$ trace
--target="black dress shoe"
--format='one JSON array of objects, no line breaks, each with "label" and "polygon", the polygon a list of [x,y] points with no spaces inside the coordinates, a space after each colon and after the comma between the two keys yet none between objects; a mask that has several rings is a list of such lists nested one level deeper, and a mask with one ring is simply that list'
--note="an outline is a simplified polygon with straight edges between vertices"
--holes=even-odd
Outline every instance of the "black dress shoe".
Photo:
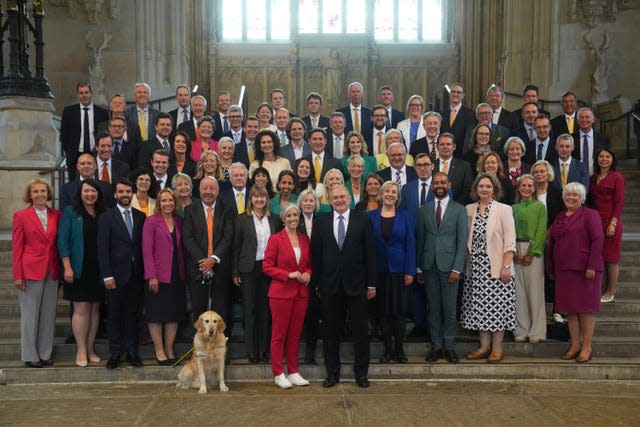
[{"label": "black dress shoe", "polygon": [[137,367],[142,367],[143,365],[142,361],[141,360],[137,354],[132,352],[128,352],[126,355],[126,361],[130,366]]},{"label": "black dress shoe", "polygon": [[317,365],[315,358],[307,357],[304,358],[304,363],[310,365]]},{"label": "black dress shoe", "polygon": [[382,355],[379,360],[379,363],[385,364],[390,362],[390,361],[394,359],[394,355],[387,353],[386,353]]},{"label": "black dress shoe", "polygon": [[270,362],[270,358],[268,353],[264,352],[262,353],[261,353],[259,361],[262,363],[268,363]]},{"label": "black dress shoe", "polygon": [[339,383],[339,377],[331,375],[330,374],[323,382],[323,387],[326,388],[330,388],[334,386],[338,383]]},{"label": "black dress shoe", "polygon": [[356,379],[356,384],[361,388],[365,388],[369,387],[370,384],[368,378],[363,376]]},{"label": "black dress shoe", "polygon": [[44,367],[51,366],[54,364],[54,361],[50,359],[46,360],[40,360],[40,364]]},{"label": "black dress shoe", "polygon": [[430,348],[427,352],[425,358],[426,361],[430,363],[435,363],[438,359],[442,357],[442,350],[440,349],[436,349]]},{"label": "black dress shoe", "polygon": [[114,369],[118,367],[120,363],[120,353],[112,353],[106,364],[106,368],[112,370],[110,369]]},{"label": "black dress shoe", "polygon": [[449,350],[445,350],[445,356],[448,362],[454,364],[458,363],[459,362],[459,358],[456,353],[455,350],[451,349]]},{"label": "black dress shoe", "polygon": [[158,365],[163,366],[171,366],[172,364],[170,360],[171,359],[160,360],[156,358],[156,361]]},{"label": "black dress shoe", "polygon": [[403,350],[397,350],[395,356],[395,360],[399,363],[404,364],[408,362],[408,359],[406,355]]},{"label": "black dress shoe", "polygon": [[32,362],[28,361],[30,362],[25,362],[25,366],[32,368],[42,368],[43,366],[41,362],[39,361]]},{"label": "black dress shoe", "polygon": [[248,359],[249,364],[258,364],[259,362],[259,357],[255,357],[250,356]]}]

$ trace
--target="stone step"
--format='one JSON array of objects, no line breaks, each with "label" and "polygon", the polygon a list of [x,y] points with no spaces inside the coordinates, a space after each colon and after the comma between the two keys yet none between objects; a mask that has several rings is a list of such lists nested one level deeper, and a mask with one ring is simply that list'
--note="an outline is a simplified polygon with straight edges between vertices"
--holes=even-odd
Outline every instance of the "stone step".
[{"label": "stone step", "polygon": [[621,256],[620,267],[623,268],[640,264],[640,251],[622,251]]},{"label": "stone step", "polygon": [[640,299],[640,283],[634,282],[618,282],[615,292],[616,299]]},{"label": "stone step", "polygon": [[[11,318],[19,319],[20,315],[20,308],[18,304],[17,297],[15,302],[4,302],[4,301],[0,303],[0,317]],[[57,304],[57,309],[56,318],[67,316],[68,318],[69,310],[69,304],[67,300],[58,299]]]},{"label": "stone step", "polygon": [[623,234],[622,249],[623,253],[627,251],[640,251],[640,239],[638,233],[632,233],[624,232]]},{"label": "stone step", "polygon": [[621,265],[620,267],[619,282],[633,282],[640,283],[640,262],[637,262],[632,265]]},{"label": "stone step", "polygon": [[598,316],[596,322],[596,327],[594,336],[599,337],[611,337],[615,336],[620,337],[635,337],[640,339],[640,321],[636,320],[625,320],[614,317],[610,317]]},{"label": "stone step", "polygon": [[[0,337],[5,338],[20,338],[21,334],[20,323],[20,318],[15,319],[13,318],[0,317]],[[69,318],[56,318],[55,332],[55,336],[63,337],[65,334],[71,323]]]},{"label": "stone step", "polygon": [[[640,358],[595,357],[590,363],[580,364],[570,361],[562,361],[557,357],[539,357],[515,356],[507,353],[504,360],[497,364],[489,364],[484,361],[467,361],[462,358],[460,363],[453,365],[442,359],[432,364],[426,363],[421,356],[410,356],[407,364],[391,363],[387,364],[371,363],[368,373],[370,379],[374,380],[397,379],[528,379],[579,380],[640,380]],[[2,379],[9,385],[48,383],[89,383],[112,382],[125,383],[135,381],[175,383],[180,367],[158,367],[153,360],[144,360],[144,368],[133,368],[124,363],[119,368],[112,370],[105,369],[104,363],[83,368],[76,367],[69,362],[57,362],[54,366],[41,369],[26,368],[20,362],[2,368]],[[271,364],[251,365],[245,360],[236,361],[225,367],[225,381],[233,393],[234,383],[249,381],[264,381],[273,382]],[[318,387],[327,374],[323,365],[300,365],[300,374],[312,381],[311,387]],[[351,367],[352,359],[344,360],[340,379],[344,382],[353,380],[353,373]],[[216,381],[213,380],[208,392],[216,392]]]}]

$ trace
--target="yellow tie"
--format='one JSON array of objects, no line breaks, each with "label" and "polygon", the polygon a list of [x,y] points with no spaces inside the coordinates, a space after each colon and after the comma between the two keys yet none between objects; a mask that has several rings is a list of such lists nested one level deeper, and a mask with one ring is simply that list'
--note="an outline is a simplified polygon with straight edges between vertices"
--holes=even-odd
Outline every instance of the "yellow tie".
[{"label": "yellow tie", "polygon": [[249,143],[248,150],[249,163],[251,164],[254,160],[255,156],[253,145],[253,143]]},{"label": "yellow tie", "polygon": [[353,109],[354,113],[354,130],[360,132],[360,123],[358,109],[356,108]]},{"label": "yellow tie", "polygon": [[378,143],[377,144],[378,148],[378,152],[379,154],[384,152],[383,147],[383,133],[382,131],[378,131],[377,135],[378,139]]},{"label": "yellow tie", "polygon": [[244,213],[245,211],[244,197],[243,192],[239,192],[236,196],[237,213],[240,214]]},{"label": "yellow tie", "polygon": [[448,163],[450,163],[447,161],[443,161],[443,166],[441,171],[446,174],[448,174],[449,167]]},{"label": "yellow tie", "polygon": [[320,182],[322,168],[319,155],[316,155],[314,162],[314,173],[317,184],[318,183]]},{"label": "yellow tie", "polygon": [[574,129],[574,120],[573,115],[569,115],[571,116],[567,116],[567,123],[568,133],[571,134],[573,133]]},{"label": "yellow tie", "polygon": [[568,175],[567,164],[566,162],[562,162],[561,167],[562,168],[561,173],[561,186],[564,190],[564,188],[567,184]]},{"label": "yellow tie", "polygon": [[144,141],[148,141],[147,130],[144,114],[144,110],[143,109],[138,111],[138,122],[140,130],[141,138]]},{"label": "yellow tie", "polygon": [[450,117],[449,122],[450,127],[452,127],[455,120],[457,114],[457,110],[453,109],[452,109],[450,113]]}]

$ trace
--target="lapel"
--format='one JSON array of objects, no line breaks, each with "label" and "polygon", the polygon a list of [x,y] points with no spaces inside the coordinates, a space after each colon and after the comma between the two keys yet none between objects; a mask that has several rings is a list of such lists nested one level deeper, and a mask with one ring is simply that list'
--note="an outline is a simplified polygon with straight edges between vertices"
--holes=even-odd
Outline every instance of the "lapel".
[{"label": "lapel", "polygon": [[[448,219],[451,215],[452,204],[453,200],[450,198],[449,202],[443,216],[442,217],[441,222],[441,226],[439,230],[440,231],[444,229],[446,222],[447,224]],[[435,219],[435,214],[434,217]]]},{"label": "lapel", "polygon": [[[131,241],[131,236],[130,238],[123,216],[120,212],[120,211],[117,205],[112,208],[111,213],[113,217],[114,215],[115,222],[124,234],[129,237],[129,241],[130,239]],[[133,234],[135,231],[136,224],[134,222],[134,218],[132,213],[130,214],[133,226]]]},{"label": "lapel", "polygon": [[286,233],[286,230],[283,229],[282,231],[278,233],[278,238],[280,238],[282,243],[281,247],[283,247],[292,265],[298,266],[296,259],[293,247]]},{"label": "lapel", "polygon": [[47,232],[45,232],[44,228],[41,221],[32,204],[30,208],[27,216],[32,224],[35,230],[44,237],[48,239],[48,231],[54,228],[51,222],[52,216],[49,212],[49,209],[47,209]]},{"label": "lapel", "polygon": [[496,231],[499,218],[500,215],[498,211],[499,207],[497,205],[498,202],[494,200],[488,217],[487,232],[487,240],[490,240],[492,235]]},{"label": "lapel", "polygon": [[427,203],[425,206],[427,225],[437,232],[438,232],[435,221],[435,204]]}]

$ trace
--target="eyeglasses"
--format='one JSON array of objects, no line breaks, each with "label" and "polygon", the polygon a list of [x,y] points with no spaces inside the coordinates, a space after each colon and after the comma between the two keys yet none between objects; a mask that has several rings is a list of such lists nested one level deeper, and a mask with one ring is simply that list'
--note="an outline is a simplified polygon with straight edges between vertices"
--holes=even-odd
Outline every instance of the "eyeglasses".
[{"label": "eyeglasses", "polygon": [[413,166],[415,166],[415,168],[426,168],[434,165],[431,163],[417,163]]},{"label": "eyeglasses", "polygon": [[385,118],[388,116],[385,114],[375,114],[371,116],[374,118]]},{"label": "eyeglasses", "polygon": [[121,129],[125,128],[125,125],[118,125],[110,124],[109,126],[110,128]]},{"label": "eyeglasses", "polygon": [[409,107],[412,108],[412,107],[417,108],[421,108],[422,106],[422,104],[409,104]]}]

